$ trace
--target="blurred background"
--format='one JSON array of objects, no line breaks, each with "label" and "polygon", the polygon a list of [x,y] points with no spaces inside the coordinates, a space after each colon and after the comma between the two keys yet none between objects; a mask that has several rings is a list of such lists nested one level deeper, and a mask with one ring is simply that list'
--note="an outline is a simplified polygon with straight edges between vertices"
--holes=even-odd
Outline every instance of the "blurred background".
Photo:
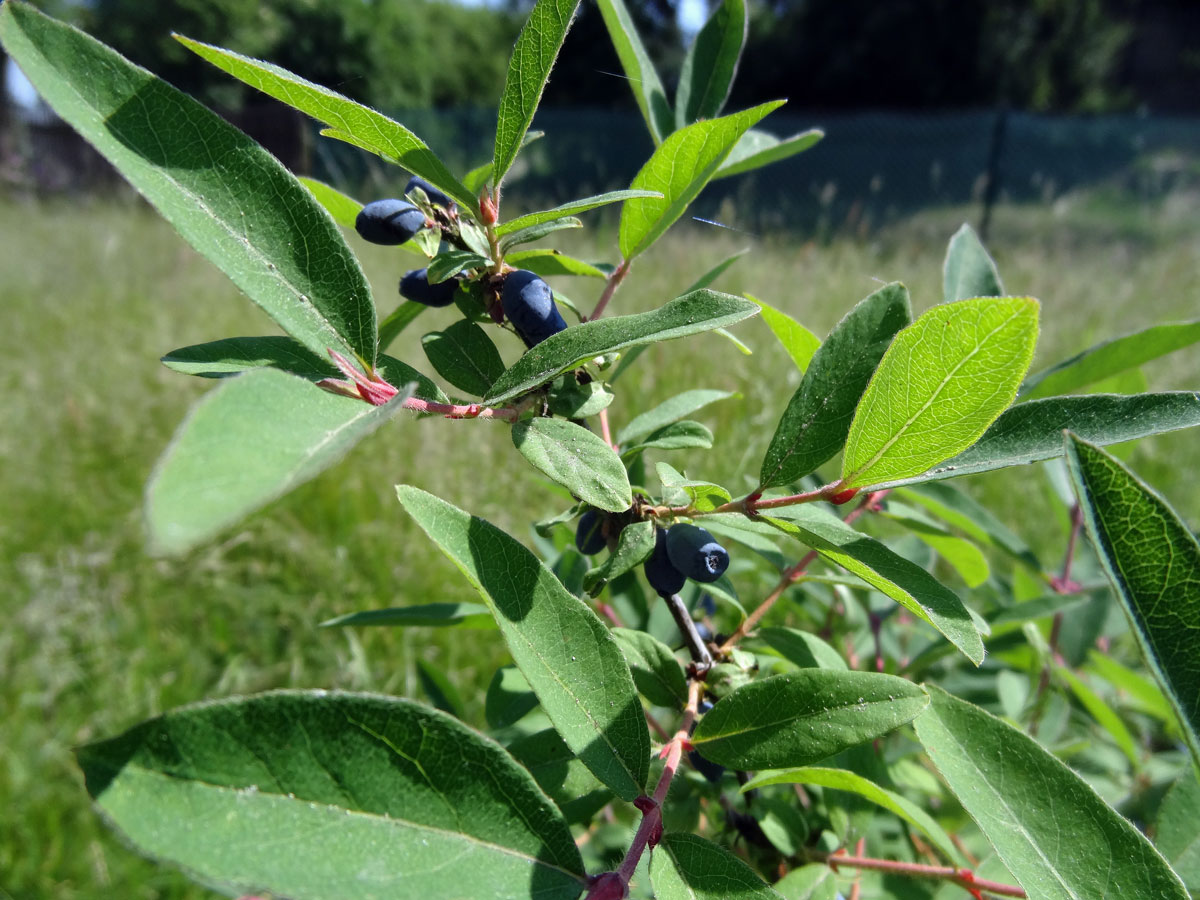
[{"label": "blurred background", "polygon": [[[481,725],[484,687],[505,654],[494,632],[317,628],[340,613],[415,602],[474,600],[468,585],[401,513],[391,485],[413,482],[533,543],[529,522],[558,512],[566,501],[514,455],[506,429],[485,423],[403,419],[360,445],[349,460],[182,561],[146,557],[140,511],[143,484],[190,404],[212,384],[165,371],[157,358],[175,347],[272,331],[271,323],[183,241],[32,94],[18,71],[6,63],[0,115],[0,648],[0,898],[200,898],[214,895],[130,853],[91,810],[70,750],[181,703],[278,687],[350,688],[431,697],[426,665],[451,674],[465,720]],[[1009,291],[1043,300],[1043,325],[1035,371],[1102,340],[1159,322],[1196,318],[1200,300],[1200,4],[1192,0],[799,0],[752,3],[750,35],[729,110],[785,96],[790,103],[761,126],[781,137],[819,126],[827,138],[792,160],[710,185],[686,219],[640,260],[614,302],[618,314],[660,306],[725,255],[751,249],[715,286],[781,306],[820,336],[881,281],[904,280],[919,312],[939,300],[945,242],[964,220],[984,231]],[[46,0],[35,5],[73,22],[212,106],[264,143],[294,171],[324,179],[363,201],[394,193],[408,175],[346,145],[320,138],[316,126],[233,82],[170,39],[171,30],[269,60],[394,115],[460,173],[491,158],[494,114],[511,46],[530,4],[365,0]],[[626,185],[653,149],[594,4],[585,0],[533,125],[547,135],[524,152],[505,187],[505,216]],[[672,466],[744,491],[798,377],[761,321],[738,327],[753,356],[712,334],[653,348],[627,374],[612,412],[615,427],[681,389],[707,386],[741,393],[700,415],[717,435],[712,452],[672,454]],[[1055,564],[1067,542],[1067,514],[1040,466],[958,481]],[[1140,443],[1123,456],[1194,525],[1200,525],[1196,433],[1180,432]],[[689,40],[707,17],[706,0],[626,0],[670,92]],[[1200,371],[1195,350],[1183,350],[1103,385],[1115,391],[1197,389]],[[348,232],[385,315],[395,307],[405,260]],[[555,245],[586,260],[616,261],[615,216],[598,210]],[[419,335],[444,323],[435,310],[402,335],[390,352],[425,369]],[[559,280],[554,287],[591,309],[599,283]],[[745,603],[757,602],[759,583],[738,578]]]}]

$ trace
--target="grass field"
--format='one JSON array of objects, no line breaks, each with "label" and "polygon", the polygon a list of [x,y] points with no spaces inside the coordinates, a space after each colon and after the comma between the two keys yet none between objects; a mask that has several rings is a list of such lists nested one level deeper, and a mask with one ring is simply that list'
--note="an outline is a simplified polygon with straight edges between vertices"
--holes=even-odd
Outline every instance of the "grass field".
[{"label": "grass field", "polygon": [[[418,696],[414,660],[425,658],[459,674],[470,717],[482,721],[481,683],[504,656],[495,633],[317,629],[316,623],[342,612],[409,602],[474,599],[467,585],[402,514],[391,487],[398,482],[415,483],[524,537],[531,520],[561,509],[562,500],[512,450],[505,428],[484,422],[403,419],[358,447],[350,460],[183,561],[153,560],[144,555],[139,505],[148,472],[190,403],[212,384],[169,372],[156,359],[169,349],[231,335],[270,333],[271,323],[151,212],[134,202],[0,206],[0,384],[0,577],[5,625],[0,631],[0,694],[4,717],[0,742],[0,898],[177,898],[209,896],[179,875],[139,860],[105,829],[88,804],[70,749],[174,706],[205,698],[286,686],[366,689]],[[1101,339],[1156,322],[1195,317],[1200,306],[1200,228],[1195,221],[1078,217],[1065,226],[1053,211],[1002,210],[991,241],[1009,291],[1042,299],[1044,331],[1035,370]],[[943,249],[962,214],[934,212],[872,239],[818,245],[692,228],[674,232],[636,266],[613,311],[630,312],[661,304],[691,283],[708,261],[750,244],[753,250],[715,286],[734,293],[747,291],[788,311],[821,335],[880,281],[905,280],[919,310],[939,301]],[[672,456],[672,465],[738,490],[758,462],[797,377],[761,322],[738,327],[754,356],[711,334],[646,352],[624,382],[612,412],[615,423],[686,387],[716,387],[743,394],[702,414],[718,436],[713,453]],[[977,478],[971,487],[1032,543],[1052,547],[1063,541],[1036,470]],[[1142,443],[1129,461],[1196,525],[1200,525],[1200,487],[1192,475],[1200,434],[1184,432]],[[1180,389],[1200,386],[1200,354],[1185,350],[1144,370],[1152,389]],[[392,307],[404,260],[355,240],[385,313]],[[450,319],[442,312],[429,314],[393,347],[394,354],[425,369],[418,335]],[[616,236],[605,225],[570,241],[576,255],[611,260]],[[597,283],[561,285],[587,309],[598,293]]]}]

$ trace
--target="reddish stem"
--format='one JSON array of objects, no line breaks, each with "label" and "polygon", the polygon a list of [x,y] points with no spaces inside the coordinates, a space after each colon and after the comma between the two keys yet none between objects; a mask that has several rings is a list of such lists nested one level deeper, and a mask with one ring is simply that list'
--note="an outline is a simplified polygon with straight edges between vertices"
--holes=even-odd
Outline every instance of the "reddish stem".
[{"label": "reddish stem", "polygon": [[603,292],[595,308],[591,314],[585,321],[592,321],[601,317],[615,292],[618,287],[628,273],[631,264],[631,260],[623,260],[619,266],[609,275]]},{"label": "reddish stem", "polygon": [[1070,575],[1078,538],[1083,522],[1083,513],[1079,504],[1075,504],[1071,511],[1071,529],[1060,576],[1050,577],[1050,585],[1057,593],[1064,594],[1075,593],[1080,589],[1080,585],[1070,579]]},{"label": "reddish stem", "polygon": [[930,865],[847,855],[840,853],[822,853],[809,850],[808,857],[813,861],[825,863],[835,870],[843,866],[896,873],[921,878],[950,881],[973,893],[986,892],[1002,896],[1023,898],[1028,895],[1021,887],[977,878],[971,869]]},{"label": "reddish stem", "polygon": [[483,407],[476,403],[462,405],[452,404],[446,404],[423,400],[412,396],[403,402],[403,408],[426,413],[443,415],[447,418],[456,419],[492,418],[509,422],[515,422],[520,414],[516,409],[508,407]]},{"label": "reddish stem", "polygon": [[603,439],[614,451],[619,453],[619,449],[613,440],[608,418],[607,409],[601,409],[598,414]]}]

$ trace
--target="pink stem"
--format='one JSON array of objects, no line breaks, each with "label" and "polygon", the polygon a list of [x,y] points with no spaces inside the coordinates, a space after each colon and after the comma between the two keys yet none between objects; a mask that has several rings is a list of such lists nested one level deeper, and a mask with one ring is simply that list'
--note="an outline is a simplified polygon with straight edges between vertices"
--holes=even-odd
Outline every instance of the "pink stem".
[{"label": "pink stem", "polygon": [[628,273],[631,264],[631,260],[624,260],[608,277],[604,290],[595,308],[586,321],[592,321],[601,317],[617,288]]}]

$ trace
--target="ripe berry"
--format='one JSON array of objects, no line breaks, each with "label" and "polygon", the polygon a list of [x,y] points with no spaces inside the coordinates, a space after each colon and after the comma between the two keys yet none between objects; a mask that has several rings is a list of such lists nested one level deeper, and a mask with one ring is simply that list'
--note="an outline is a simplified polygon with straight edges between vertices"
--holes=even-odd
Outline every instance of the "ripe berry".
[{"label": "ripe berry", "polygon": [[725,771],[724,767],[710,761],[701,755],[698,751],[693,750],[688,753],[689,760],[695,769],[699,772],[711,783],[718,783],[721,779]]},{"label": "ripe berry", "polygon": [[414,174],[409,181],[404,191],[406,196],[416,188],[420,188],[434,206],[439,206],[447,210],[455,209],[456,204],[451,198],[428,182]]},{"label": "ripe berry", "polygon": [[656,542],[654,550],[649,558],[644,564],[644,572],[651,587],[661,595],[668,596],[678,593],[686,582],[686,576],[674,566],[668,556],[666,546],[667,532],[659,527],[656,531]]},{"label": "ripe berry", "polygon": [[532,347],[554,334],[566,329],[567,325],[559,312],[548,284],[534,273],[526,270],[516,270],[507,275],[504,282],[501,297],[504,313],[528,347]]},{"label": "ripe berry", "polygon": [[666,551],[672,565],[686,576],[703,583],[711,583],[717,581],[729,565],[729,554],[705,529],[686,523],[677,523],[667,531],[665,542]]},{"label": "ripe berry", "polygon": [[425,225],[425,215],[414,205],[404,200],[396,199],[381,199],[365,205],[357,215],[355,223],[356,230],[363,239],[373,243],[385,245],[398,245],[406,242]]},{"label": "ripe berry", "polygon": [[430,284],[427,277],[427,269],[411,270],[400,280],[399,291],[402,296],[409,300],[433,307],[444,307],[451,304],[459,282],[453,278],[434,284]]},{"label": "ripe berry", "polygon": [[606,547],[607,543],[602,531],[603,519],[595,509],[588,509],[579,519],[575,539],[576,545],[580,552],[589,556],[598,553]]}]

